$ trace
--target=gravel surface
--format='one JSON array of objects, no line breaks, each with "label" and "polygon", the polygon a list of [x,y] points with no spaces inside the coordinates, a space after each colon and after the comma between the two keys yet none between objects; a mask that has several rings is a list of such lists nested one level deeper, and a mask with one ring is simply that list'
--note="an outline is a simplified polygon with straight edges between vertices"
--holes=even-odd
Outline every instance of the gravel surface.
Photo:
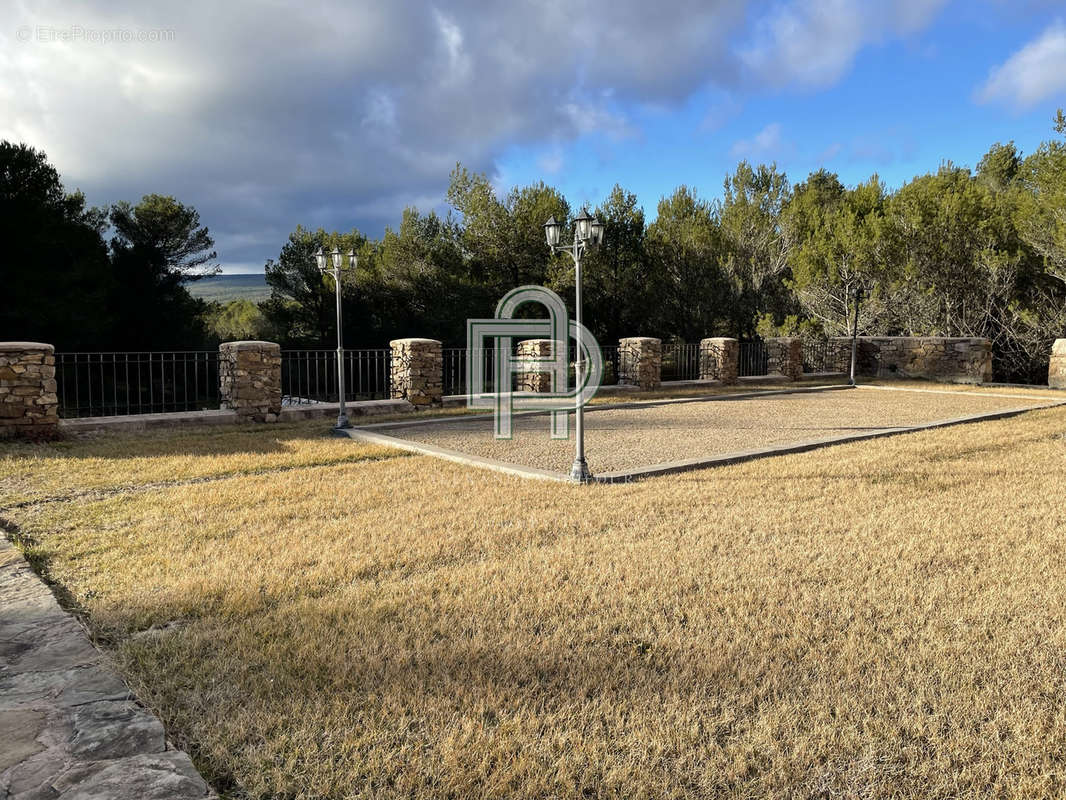
[{"label": "gravel surface", "polygon": [[[608,410],[585,410],[586,451],[593,472],[610,472],[689,459],[708,457],[883,428],[902,427],[982,413],[1039,405],[1047,400],[1018,397],[995,397],[973,393],[861,389],[777,395]],[[490,418],[386,428],[379,433],[515,464],[567,472],[573,457],[573,420],[571,416],[570,441],[549,439],[547,416],[517,417],[512,440],[494,440]]]}]

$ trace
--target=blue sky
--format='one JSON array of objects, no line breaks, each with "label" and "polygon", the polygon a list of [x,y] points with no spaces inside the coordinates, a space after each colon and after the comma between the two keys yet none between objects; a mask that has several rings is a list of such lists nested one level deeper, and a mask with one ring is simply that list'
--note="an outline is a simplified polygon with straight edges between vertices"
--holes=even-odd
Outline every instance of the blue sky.
[{"label": "blue sky", "polygon": [[648,0],[517,0],[489,5],[479,0],[322,0],[316,5],[203,0],[152,6],[137,0],[10,0],[0,10],[0,136],[45,150],[69,189],[80,188],[96,206],[163,192],[196,207],[215,238],[221,265],[226,272],[259,272],[296,226],[361,231],[375,238],[397,223],[405,206],[442,210],[449,174],[457,162],[490,176],[500,192],[541,179],[561,189],[574,206],[599,203],[616,182],[636,194],[651,219],[661,196],[686,183],[708,199],[720,196],[723,178],[742,159],[778,163],[795,183],[823,165],[852,185],[876,172],[892,188],[948,159],[973,167],[993,142],[1013,140],[1026,153],[1053,135],[1050,117],[1066,100],[1066,2],[1030,0]]},{"label": "blue sky", "polygon": [[936,168],[943,159],[973,168],[993,143],[1013,141],[1026,153],[1053,136],[1051,118],[1055,108],[1066,105],[1066,91],[1060,86],[1040,101],[1024,105],[980,97],[991,71],[1053,26],[1057,18],[1041,6],[992,15],[968,2],[947,5],[924,31],[865,46],[839,79],[825,85],[772,87],[746,92],[726,93],[712,89],[699,92],[677,109],[665,110],[620,104],[619,113],[629,120],[632,129],[607,137],[596,131],[564,144],[540,142],[509,147],[497,161],[504,186],[543,180],[562,189],[571,202],[597,203],[617,181],[637,195],[651,220],[658,199],[683,183],[696,188],[703,197],[720,197],[724,178],[740,159],[777,163],[795,183],[822,166],[836,173],[850,186],[877,173],[890,189]]}]

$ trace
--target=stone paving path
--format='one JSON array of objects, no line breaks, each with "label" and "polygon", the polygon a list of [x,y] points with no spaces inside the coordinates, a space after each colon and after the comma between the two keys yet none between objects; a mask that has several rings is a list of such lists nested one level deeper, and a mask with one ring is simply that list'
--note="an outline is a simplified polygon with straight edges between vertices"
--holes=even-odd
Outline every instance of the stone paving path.
[{"label": "stone paving path", "polygon": [[60,608],[54,597],[12,545],[0,535],[0,800],[180,800],[216,797],[183,751],[174,749],[167,743],[161,721],[136,703],[129,689],[91,642],[78,622]]}]

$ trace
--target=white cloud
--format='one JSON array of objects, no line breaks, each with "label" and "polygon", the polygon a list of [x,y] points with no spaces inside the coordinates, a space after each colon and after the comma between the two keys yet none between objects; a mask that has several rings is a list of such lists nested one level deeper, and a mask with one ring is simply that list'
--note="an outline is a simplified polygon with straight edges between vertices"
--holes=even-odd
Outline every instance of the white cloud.
[{"label": "white cloud", "polygon": [[603,134],[617,141],[635,136],[636,130],[623,115],[612,110],[603,103],[584,101],[572,101],[561,105],[560,110],[564,117],[569,120],[578,135]]},{"label": "white cloud", "polygon": [[749,159],[771,158],[782,154],[788,148],[782,137],[782,129],[780,123],[775,122],[769,124],[751,138],[739,140],[732,145],[730,152],[731,156],[736,158]]},{"label": "white cloud", "polygon": [[1058,93],[1066,91],[1066,26],[1061,21],[1057,21],[1045,30],[1038,38],[1024,46],[1001,65],[993,69],[984,85],[977,92],[977,99],[981,102],[999,101],[1020,109],[1026,109]]},{"label": "white cloud", "polygon": [[[250,263],[274,256],[295,224],[378,233],[409,204],[444,195],[449,172],[457,161],[500,180],[496,160],[513,145],[549,148],[540,166],[548,173],[560,163],[552,151],[583,135],[610,143],[642,134],[629,110],[636,106],[673,110],[708,89],[730,99],[753,73],[763,86],[835,75],[860,46],[883,33],[919,28],[942,0],[894,0],[894,18],[881,13],[868,25],[853,11],[858,0],[831,0],[830,12],[809,0],[789,4],[755,32],[748,31],[755,0],[615,0],[608,13],[591,0],[485,4],[476,0],[323,0],[312,9],[244,0],[187,0],[179,4],[147,4],[139,0],[88,0],[75,4],[58,0],[10,1],[0,7],[0,135],[44,149],[70,188],[81,187],[93,204],[136,199],[147,192],[165,192],[195,206],[218,239],[221,262]],[[91,30],[168,30],[173,36],[155,42],[48,42],[15,40],[25,26]],[[752,152],[773,150],[772,130],[747,143]],[[732,112],[727,102],[705,122],[711,128]],[[751,48],[739,55],[733,42],[752,40]],[[791,46],[779,64],[775,47]],[[810,73],[796,66],[814,58]]]},{"label": "white cloud", "polygon": [[865,46],[888,37],[912,34],[928,25],[947,0],[889,0],[874,2],[866,0],[798,0],[780,7],[760,24],[752,41],[739,52],[740,58],[757,81],[779,86],[794,84],[813,87],[831,86],[849,69],[857,53]]},{"label": "white cloud", "polygon": [[464,48],[464,39],[462,31],[458,24],[438,10],[434,9],[434,15],[446,56],[447,67],[444,73],[445,83],[452,85],[460,83],[468,79],[471,73],[471,60]]},{"label": "white cloud", "polygon": [[[475,0],[443,0],[429,7],[418,0],[325,0],[311,9],[241,0],[196,0],[161,6],[133,0],[87,0],[74,6],[57,0],[3,3],[0,10],[0,136],[43,148],[70,188],[80,187],[98,205],[164,191],[196,206],[218,240],[222,262],[247,263],[274,255],[296,223],[345,229],[355,225],[376,236],[408,203],[442,195],[456,161],[494,176],[498,156],[517,143],[556,142],[561,149],[577,135],[624,140],[640,133],[624,111],[633,103],[681,104],[697,87],[733,81],[728,42],[743,23],[747,0],[669,0],[667,9],[638,0],[619,0],[608,15],[592,2],[486,5]],[[165,42],[38,41],[19,32],[44,27],[68,31],[73,25],[82,30],[171,30]]]}]

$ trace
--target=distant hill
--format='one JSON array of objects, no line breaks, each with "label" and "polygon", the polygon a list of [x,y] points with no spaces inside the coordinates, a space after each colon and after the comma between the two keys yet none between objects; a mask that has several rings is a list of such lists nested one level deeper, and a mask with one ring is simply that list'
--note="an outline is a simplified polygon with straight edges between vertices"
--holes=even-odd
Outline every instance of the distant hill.
[{"label": "distant hill", "polygon": [[270,298],[270,290],[266,283],[264,274],[226,274],[207,277],[187,284],[188,291],[195,297],[201,298],[207,301],[226,302],[237,299],[245,299],[256,302]]}]

